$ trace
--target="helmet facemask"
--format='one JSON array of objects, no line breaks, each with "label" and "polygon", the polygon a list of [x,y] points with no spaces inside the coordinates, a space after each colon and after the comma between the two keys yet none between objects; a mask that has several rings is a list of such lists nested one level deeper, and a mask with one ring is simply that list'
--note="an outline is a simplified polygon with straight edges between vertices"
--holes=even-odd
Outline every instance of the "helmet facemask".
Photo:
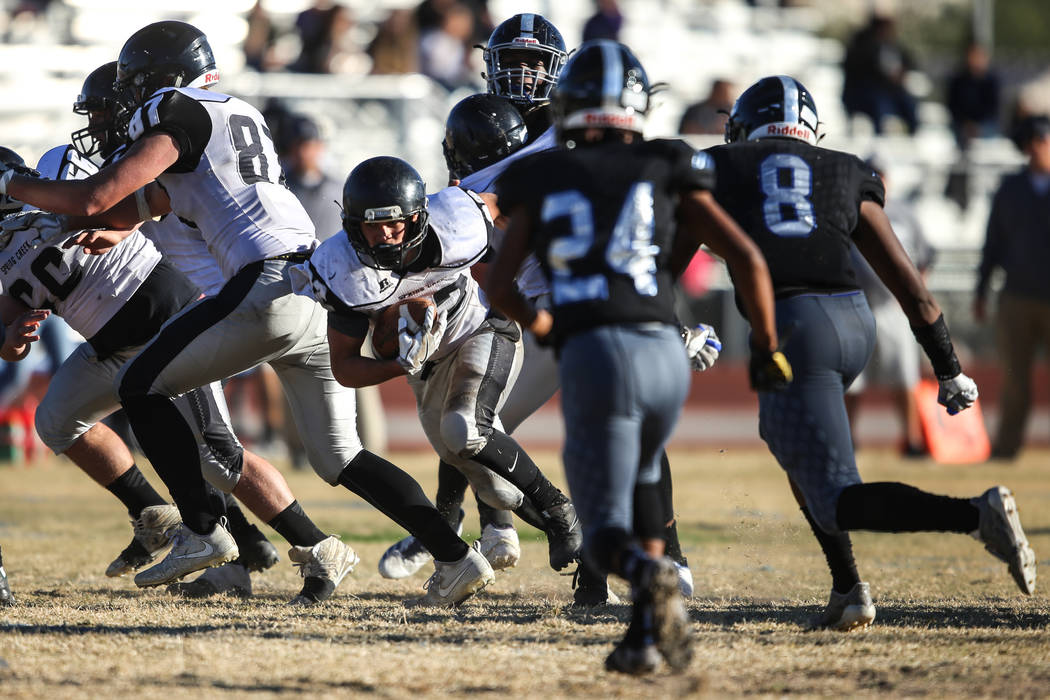
[{"label": "helmet facemask", "polygon": [[540,44],[534,39],[517,38],[511,42],[486,48],[484,54],[487,71],[485,75],[489,92],[525,104],[542,104],[548,101],[567,56],[566,52]]},{"label": "helmet facemask", "polygon": [[[363,216],[354,216],[344,212],[343,225],[352,246],[362,263],[369,267],[382,270],[402,271],[416,260],[426,235],[429,215],[425,208],[406,213],[402,211],[400,206],[395,206],[366,209]],[[371,246],[362,228],[363,223],[385,223],[397,221],[405,221],[405,230],[401,242],[396,244],[380,243]]]}]

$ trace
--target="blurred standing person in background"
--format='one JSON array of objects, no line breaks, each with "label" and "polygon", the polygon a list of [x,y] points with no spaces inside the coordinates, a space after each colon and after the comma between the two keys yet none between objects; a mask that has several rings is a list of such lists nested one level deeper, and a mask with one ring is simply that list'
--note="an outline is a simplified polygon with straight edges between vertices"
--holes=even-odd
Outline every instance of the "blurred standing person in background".
[{"label": "blurred standing person in background", "polygon": [[317,0],[312,7],[300,13],[295,25],[300,37],[301,50],[298,58],[289,67],[290,71],[306,73],[367,73],[367,58],[358,50],[350,34],[354,26],[353,15],[348,7],[325,0]]},{"label": "blurred standing person in background", "polygon": [[597,11],[586,22],[583,29],[582,38],[584,42],[594,39],[606,39],[618,41],[624,18],[620,11],[617,0],[595,0]]},{"label": "blurred standing person in background", "polygon": [[708,96],[703,100],[688,107],[682,117],[679,126],[679,135],[694,134],[723,135],[729,112],[733,106],[737,91],[736,87],[729,80],[718,78],[713,81]]},{"label": "blurred standing person in background", "polygon": [[[928,454],[914,390],[920,379],[919,346],[914,342],[908,320],[893,295],[871,267],[855,245],[851,250],[852,263],[876,322],[876,337],[873,353],[866,367],[847,390],[846,402],[851,434],[856,436],[855,427],[860,401],[864,392],[873,386],[889,387],[903,432],[899,449],[904,457],[919,457]],[[910,204],[901,197],[887,198],[884,210],[893,230],[911,260],[924,278],[935,257],[935,251],[925,236]],[[885,163],[874,154],[865,161],[889,189]]]},{"label": "blurred standing person in background", "polygon": [[917,106],[916,99],[907,89],[904,83],[907,72],[914,69],[916,65],[911,55],[899,42],[895,20],[889,16],[872,15],[868,24],[854,35],[847,46],[843,67],[844,75],[842,101],[848,115],[863,114],[871,119],[876,134],[883,134],[885,117],[895,116],[903,120],[909,134],[914,134],[918,127]]},{"label": "blurred standing person in background", "polygon": [[277,36],[277,32],[261,0],[257,0],[247,17],[247,32],[243,46],[246,66],[259,72],[264,72],[279,67],[279,62],[273,54],[273,46]]},{"label": "blurred standing person in background", "polygon": [[419,45],[420,72],[435,80],[450,91],[464,87],[473,86],[475,82],[469,59],[469,47],[474,34],[474,16],[469,7],[460,2],[451,2],[444,7],[439,22],[435,27],[421,30]]},{"label": "blurred standing person in background", "polygon": [[1050,277],[1047,273],[1050,262],[1050,118],[1041,115],[1028,117],[1019,122],[1014,135],[1014,143],[1029,158],[1026,167],[1019,172],[1005,176],[993,198],[981,261],[973,311],[977,320],[983,322],[987,318],[986,304],[990,275],[995,268],[1005,271],[1005,282],[999,297],[996,327],[1003,382],[998,430],[992,449],[992,459],[1015,459],[1022,445],[1031,401],[1031,367],[1038,348],[1050,349]]},{"label": "blurred standing person in background", "polygon": [[414,73],[418,71],[419,59],[418,53],[419,31],[413,12],[406,9],[395,9],[379,26],[377,32],[366,51],[372,60],[371,74],[381,75]]},{"label": "blurred standing person in background", "polygon": [[991,137],[999,134],[1000,84],[999,76],[990,67],[990,59],[987,49],[977,41],[971,41],[967,46],[963,62],[950,77],[947,90],[947,105],[951,116],[953,132],[960,149],[965,151],[973,139]]}]

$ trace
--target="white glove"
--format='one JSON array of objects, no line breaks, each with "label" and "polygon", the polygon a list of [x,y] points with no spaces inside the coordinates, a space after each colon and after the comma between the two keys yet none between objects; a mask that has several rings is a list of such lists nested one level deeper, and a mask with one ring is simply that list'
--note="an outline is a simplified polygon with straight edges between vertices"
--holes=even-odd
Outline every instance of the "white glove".
[{"label": "white glove", "polygon": [[712,326],[705,324],[700,324],[693,328],[682,328],[681,332],[691,367],[695,372],[702,372],[711,368],[717,359],[722,348],[721,343]]},{"label": "white glove", "polygon": [[414,376],[420,372],[427,361],[439,346],[443,335],[446,318],[444,313],[438,315],[435,306],[427,308],[422,324],[418,324],[411,318],[407,307],[402,307],[398,322],[399,362],[409,375]]},{"label": "white glove", "polygon": [[972,406],[978,397],[978,391],[976,383],[970,378],[961,372],[953,378],[939,381],[938,403],[945,406],[949,415],[954,415]]}]

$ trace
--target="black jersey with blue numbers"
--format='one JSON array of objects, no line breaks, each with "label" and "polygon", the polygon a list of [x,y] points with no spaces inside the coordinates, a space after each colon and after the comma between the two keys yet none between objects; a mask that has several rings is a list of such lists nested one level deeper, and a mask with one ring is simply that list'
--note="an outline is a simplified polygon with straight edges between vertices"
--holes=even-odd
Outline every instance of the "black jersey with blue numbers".
[{"label": "black jersey with blue numbers", "polygon": [[530,242],[550,283],[555,336],[559,343],[572,333],[600,325],[649,322],[674,323],[672,277],[668,266],[676,228],[675,213],[680,193],[715,187],[710,158],[679,140],[653,140],[631,144],[605,143],[568,150],[560,149],[543,152],[511,163],[496,185],[501,211],[509,212],[522,205],[531,213],[533,224]]},{"label": "black jersey with blue numbers", "polygon": [[760,247],[766,259],[778,298],[809,292],[829,293],[859,289],[858,279],[850,259],[851,237],[858,221],[861,202],[871,200],[883,205],[885,189],[876,173],[856,156],[811,145],[792,139],[761,139],[753,141],[717,146],[706,151],[714,160],[719,179],[714,192],[717,200]]}]

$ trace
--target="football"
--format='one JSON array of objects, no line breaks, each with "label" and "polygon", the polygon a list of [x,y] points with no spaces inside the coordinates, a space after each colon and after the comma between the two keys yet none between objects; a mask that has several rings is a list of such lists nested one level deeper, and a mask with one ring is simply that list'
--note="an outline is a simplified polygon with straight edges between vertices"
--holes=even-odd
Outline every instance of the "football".
[{"label": "football", "polygon": [[409,298],[384,309],[375,319],[372,335],[372,343],[375,356],[381,359],[393,359],[399,355],[398,326],[401,307],[407,307],[409,315],[414,319],[417,324],[422,323],[428,308],[433,307],[435,302],[430,298]]}]

